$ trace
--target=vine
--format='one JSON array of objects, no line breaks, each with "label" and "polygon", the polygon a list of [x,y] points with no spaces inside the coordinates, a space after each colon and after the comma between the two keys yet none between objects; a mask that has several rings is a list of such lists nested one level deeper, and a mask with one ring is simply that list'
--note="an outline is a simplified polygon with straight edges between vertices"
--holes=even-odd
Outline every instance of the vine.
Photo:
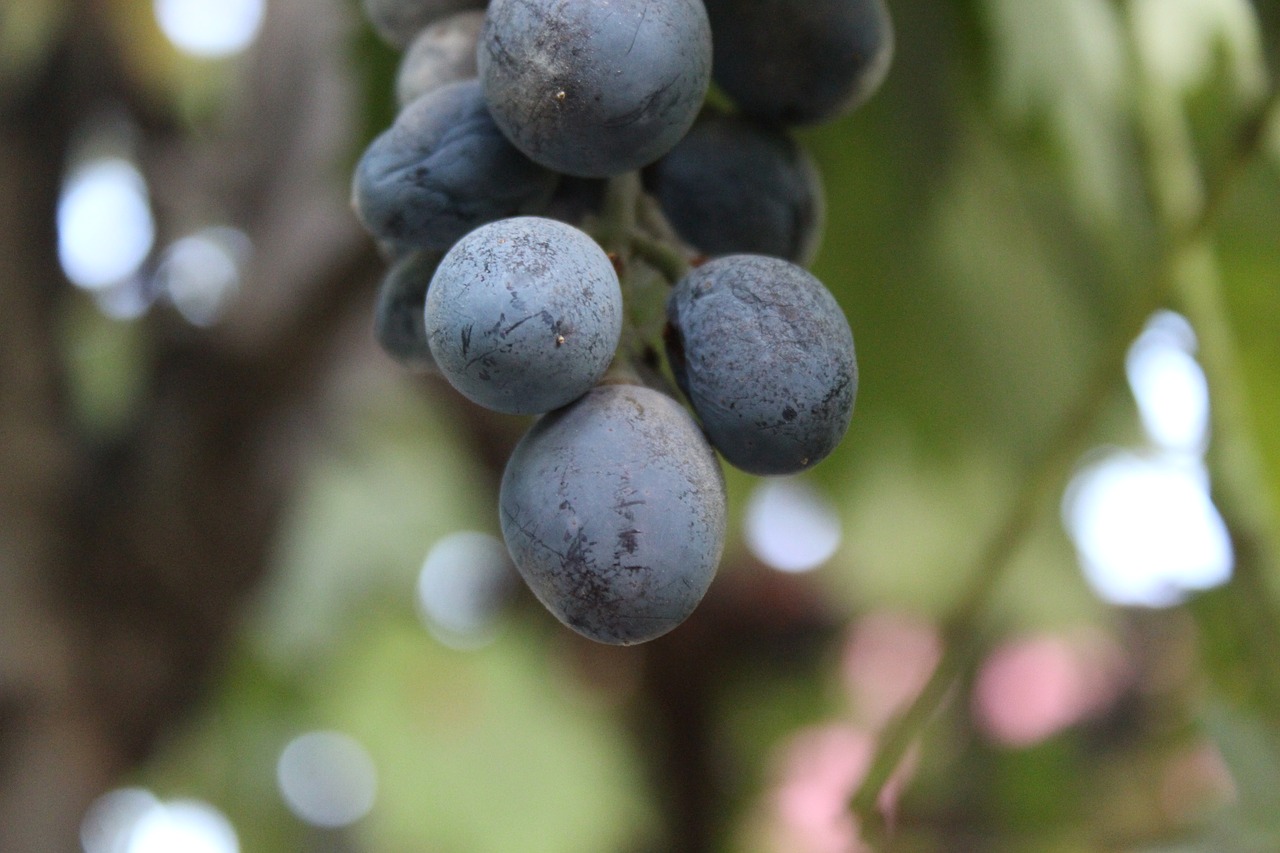
[{"label": "vine", "polygon": [[[1188,268],[1208,247],[1209,238],[1240,176],[1261,152],[1269,124],[1280,107],[1280,93],[1274,90],[1241,122],[1232,150],[1195,211],[1186,216],[1166,216],[1167,232],[1161,258],[1148,284],[1141,288],[1105,346],[1075,401],[1067,409],[1059,425],[1032,466],[1001,524],[994,530],[965,576],[971,579],[942,629],[943,653],[928,681],[904,711],[885,726],[866,775],[851,799],[851,808],[859,821],[863,837],[879,847],[889,839],[889,826],[876,804],[909,749],[944,706],[960,676],[983,648],[981,619],[1020,546],[1033,529],[1045,501],[1062,488],[1112,394],[1129,348],[1151,314],[1173,301],[1185,308],[1206,339],[1207,368],[1222,392],[1217,419],[1234,427],[1243,427],[1241,391],[1221,375],[1237,376],[1225,311],[1216,288],[1204,287],[1204,278],[1187,276]],[[1259,585],[1253,560],[1239,564],[1253,588]],[[1266,623],[1279,624],[1264,597],[1251,605],[1267,608]]]}]

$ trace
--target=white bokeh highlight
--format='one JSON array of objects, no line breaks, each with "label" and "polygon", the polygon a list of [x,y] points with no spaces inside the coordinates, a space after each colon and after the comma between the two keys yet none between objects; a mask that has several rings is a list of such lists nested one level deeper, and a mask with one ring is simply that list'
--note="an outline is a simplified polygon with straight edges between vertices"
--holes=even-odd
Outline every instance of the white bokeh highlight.
[{"label": "white bokeh highlight", "polygon": [[1116,450],[1098,454],[1078,471],[1063,497],[1063,523],[1076,546],[1085,578],[1100,597],[1112,603],[1129,606],[1166,607],[1181,603],[1191,593],[1220,585],[1230,580],[1234,559],[1229,533],[1211,498],[1203,454],[1208,445],[1209,393],[1206,378],[1195,358],[1196,338],[1185,318],[1171,312],[1157,312],[1131,348],[1125,366],[1149,446],[1142,451]]},{"label": "white bokeh highlight", "polygon": [[209,326],[221,318],[241,289],[243,270],[251,252],[251,241],[244,232],[228,227],[210,227],[174,241],[163,251],[156,273],[159,290],[165,294],[183,317],[195,326]]},{"label": "white bokeh highlight", "polygon": [[443,537],[430,549],[419,574],[416,587],[418,611],[425,626],[439,642],[452,648],[464,650],[477,648],[490,642],[496,635],[499,619],[514,586],[515,572],[505,545],[501,539],[490,534],[472,531],[460,531]]},{"label": "white bokeh highlight", "polygon": [[1146,328],[1129,350],[1126,362],[1126,371],[1144,428],[1150,440],[1159,448],[1175,452],[1202,454],[1207,447],[1209,430],[1209,397],[1206,376],[1194,356],[1197,346],[1195,334],[1190,325],[1181,315],[1165,311],[1153,316]]},{"label": "white bokeh highlight", "polygon": [[1101,597],[1116,604],[1158,607],[1176,605],[1191,591],[1207,589],[1225,583],[1231,575],[1232,552],[1225,524],[1210,500],[1204,468],[1161,456],[1144,457],[1120,450],[1083,469],[1072,483],[1065,502],[1066,524],[1077,545],[1086,578]]},{"label": "white bokeh highlight", "polygon": [[258,35],[265,12],[265,0],[154,0],[154,11],[157,22],[163,33],[179,50],[200,58],[218,58],[230,56],[245,50]]},{"label": "white bokeh highlight", "polygon": [[764,479],[754,489],[748,503],[744,519],[744,535],[747,546],[757,559],[775,569],[792,573],[810,571],[822,565],[836,553],[842,538],[840,519],[834,507],[821,493],[800,479]]},{"label": "white bokeh highlight", "polygon": [[296,737],[285,746],[277,763],[277,780],[282,797],[292,812],[303,821],[319,827],[334,828],[348,825],[365,816],[372,808],[376,799],[377,777],[375,764],[366,749],[351,736],[336,731],[314,731]]},{"label": "white bokeh highlight", "polygon": [[142,815],[133,827],[125,847],[126,853],[238,853],[240,849],[237,835],[229,820],[219,811],[207,803],[192,799],[181,799],[159,804]]},{"label": "white bokeh highlight", "polygon": [[98,797],[90,806],[83,817],[80,828],[80,838],[84,853],[127,853],[130,838],[135,827],[147,813],[163,807],[157,797],[146,789],[130,787],[112,790]]},{"label": "white bokeh highlight", "polygon": [[81,821],[80,838],[84,853],[227,853],[239,853],[240,847],[237,833],[228,818],[214,806],[198,799],[178,799],[163,801],[146,789],[132,787],[112,790],[98,797],[90,806]]},{"label": "white bokeh highlight", "polygon": [[119,285],[135,275],[150,252],[155,240],[155,225],[150,206],[145,180],[133,163],[121,157],[106,157],[84,163],[72,169],[66,179],[57,208],[58,253],[63,271],[73,283],[88,290],[101,290]]}]

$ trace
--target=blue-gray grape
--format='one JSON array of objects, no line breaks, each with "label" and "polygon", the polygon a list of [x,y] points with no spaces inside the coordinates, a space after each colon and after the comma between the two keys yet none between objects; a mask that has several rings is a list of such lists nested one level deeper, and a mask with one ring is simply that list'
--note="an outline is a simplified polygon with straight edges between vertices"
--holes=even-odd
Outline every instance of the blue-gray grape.
[{"label": "blue-gray grape", "polygon": [[859,106],[879,87],[887,72],[892,55],[893,27],[884,0],[704,0],[715,40],[714,79],[724,92],[748,115],[791,124],[807,124],[831,120]]},{"label": "blue-gray grape", "polygon": [[668,357],[678,384],[687,396],[711,442],[729,463],[752,474],[770,475],[795,473],[815,465],[837,446],[850,424],[858,378],[852,333],[840,306],[821,282],[805,270],[781,259],[752,255],[732,255],[710,261],[689,273],[675,286],[668,300]]},{"label": "blue-gray grape", "polygon": [[353,206],[362,223],[375,236],[401,249],[422,248],[443,251],[476,226],[502,218],[539,210],[551,196],[558,179],[554,173],[537,165],[514,149],[494,123],[488,111],[477,80],[449,84],[424,95],[401,111],[391,128],[376,138],[365,151],[357,166],[353,182]]},{"label": "blue-gray grape", "polygon": [[477,78],[476,51],[479,35],[484,19],[483,10],[470,10],[456,13],[430,24],[416,36],[402,57],[396,80],[396,97],[401,109],[423,95],[449,83]]},{"label": "blue-gray grape", "polygon": [[646,170],[645,185],[659,202],[666,217],[683,240],[705,255],[745,253],[772,255],[805,265],[812,261],[820,236],[824,207],[821,183],[813,161],[783,129],[741,117],[706,111],[674,149]]},{"label": "blue-gray grape", "polygon": [[391,267],[380,286],[375,306],[374,334],[376,340],[384,351],[406,367],[417,370],[435,369],[435,362],[430,352],[424,324],[424,306],[429,283],[441,258],[440,252],[420,251],[401,256]]},{"label": "blue-gray grape", "polygon": [[619,280],[609,257],[588,235],[565,223],[540,217],[515,217],[480,227],[459,240],[440,262],[427,294],[424,316],[430,350],[442,374],[463,395],[486,408],[513,414],[539,414],[562,406],[583,395],[602,378],[614,356],[620,339],[623,308]]},{"label": "blue-gray grape", "polygon": [[693,420],[677,402],[657,391],[641,386],[603,384],[570,406],[542,417],[520,441],[506,465],[499,498],[502,531],[515,565],[534,594],[563,624],[596,641],[617,644],[641,643],[670,631],[690,615],[710,585],[722,554],[726,524],[726,498],[723,476],[715,456]]},{"label": "blue-gray grape", "polygon": [[435,21],[459,11],[485,8],[485,0],[363,0],[364,13],[378,34],[391,46],[400,49],[406,47],[423,28]]},{"label": "blue-gray grape", "polygon": [[[361,222],[396,261],[379,291],[374,332],[384,350],[410,368],[435,368],[463,397],[497,412],[540,416],[508,459],[498,498],[507,549],[528,586],[562,623],[596,642],[632,644],[662,636],[689,617],[711,584],[726,541],[726,494],[719,456],[749,473],[772,475],[804,471],[832,453],[848,429],[859,381],[852,332],[832,294],[806,270],[820,236],[824,204],[817,170],[784,126],[829,120],[857,106],[882,82],[892,49],[892,29],[883,0],[572,0],[491,0],[429,0],[363,0],[370,19],[397,47],[412,43],[396,79],[400,116],[364,153],[353,177],[353,206]],[[637,381],[660,385],[654,310],[682,254],[691,247],[713,258],[678,281],[666,302],[666,359],[693,412],[655,388],[616,384],[615,359]],[[700,112],[713,74],[738,113]],[[628,272],[628,292],[639,304],[626,306],[614,263]],[[619,251],[613,260],[577,223]],[[624,355],[618,355],[625,312],[631,319]]]},{"label": "blue-gray grape", "polygon": [[489,5],[478,55],[479,71],[494,119],[517,147],[535,161],[559,172],[582,177],[607,177],[642,167],[666,153],[684,135],[696,117],[710,81],[712,35],[701,0],[576,0],[495,0]]}]

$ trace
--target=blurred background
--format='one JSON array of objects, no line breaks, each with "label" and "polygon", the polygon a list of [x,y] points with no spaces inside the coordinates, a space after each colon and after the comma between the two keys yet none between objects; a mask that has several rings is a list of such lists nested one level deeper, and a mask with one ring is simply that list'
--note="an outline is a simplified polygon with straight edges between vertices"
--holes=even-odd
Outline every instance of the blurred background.
[{"label": "blurred background", "polygon": [[858,851],[1280,851],[1280,120],[1275,106],[1280,3],[1236,0],[890,0],[898,48],[885,88],[853,116],[800,134],[826,179],[828,229],[814,268],[848,312],[862,379],[853,426],[839,451],[804,477],[764,481],[730,471],[730,546],[709,595],[685,626],[641,648],[599,647],[564,630],[524,591],[497,537],[496,480],[527,420],[478,411],[436,378],[415,376],[379,351],[370,331],[382,260],[349,211],[349,179],[358,152],[393,118],[396,53],[376,38],[354,0],[1,0],[0,26],[0,850],[105,853],[290,851],[854,853]]}]

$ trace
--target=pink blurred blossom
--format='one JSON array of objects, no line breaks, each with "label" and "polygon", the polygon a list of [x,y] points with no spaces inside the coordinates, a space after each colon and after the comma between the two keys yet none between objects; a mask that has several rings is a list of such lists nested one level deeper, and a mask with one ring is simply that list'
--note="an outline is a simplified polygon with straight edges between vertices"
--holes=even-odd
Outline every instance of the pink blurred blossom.
[{"label": "pink blurred blossom", "polygon": [[[877,744],[873,733],[842,723],[829,723],[799,731],[781,747],[776,772],[777,780],[767,802],[767,849],[781,853],[872,853],[860,839],[857,820],[851,810],[852,797],[868,771]],[[916,750],[912,750],[884,786],[877,800],[877,808],[882,815],[891,816],[908,777],[917,762]]]},{"label": "pink blurred blossom", "polygon": [[1179,821],[1200,816],[1213,809],[1234,802],[1238,796],[1236,784],[1218,748],[1208,741],[1195,744],[1173,757],[1165,768],[1160,790],[1161,807],[1171,820]]},{"label": "pink blurred blossom", "polygon": [[926,621],[904,614],[881,612],[869,614],[857,622],[845,646],[842,671],[854,705],[862,720],[873,729],[879,729],[918,694],[932,673],[941,655],[941,641],[937,630]]},{"label": "pink blurred blossom", "polygon": [[772,796],[772,806],[776,813],[775,850],[799,853],[860,853],[864,849],[858,839],[857,824],[848,806],[854,790],[868,770],[875,742],[869,734],[841,724],[831,724],[801,731],[786,745],[781,763],[779,783]]},{"label": "pink blurred blossom", "polygon": [[976,721],[993,739],[1008,746],[1025,747],[1040,742],[1108,706],[1118,694],[1124,667],[1122,655],[1113,642],[1092,635],[1073,638],[1055,635],[1041,635],[1009,641],[994,650],[982,665],[974,689],[973,704]]}]

